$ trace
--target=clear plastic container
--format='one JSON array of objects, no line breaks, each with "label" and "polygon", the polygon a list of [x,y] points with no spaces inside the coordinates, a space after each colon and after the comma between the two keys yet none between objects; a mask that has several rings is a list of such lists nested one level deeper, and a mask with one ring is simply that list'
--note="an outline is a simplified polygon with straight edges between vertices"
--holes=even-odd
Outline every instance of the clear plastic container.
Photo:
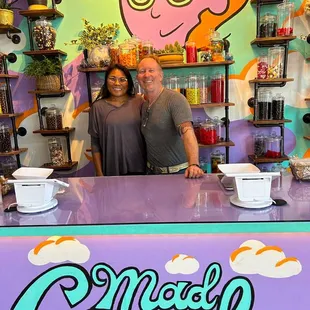
[{"label": "clear plastic container", "polygon": [[7,89],[5,84],[0,84],[0,114],[5,114],[9,113],[7,98]]},{"label": "clear plastic container", "polygon": [[257,66],[257,78],[260,79],[267,79],[268,77],[268,56],[266,54],[262,54],[262,55],[258,57]]},{"label": "clear plastic container", "polygon": [[186,97],[190,105],[196,105],[200,104],[200,88],[199,77],[200,76],[193,74],[189,76],[187,80]]},{"label": "clear plastic container", "polygon": [[266,37],[276,37],[277,31],[277,17],[278,16],[267,13],[265,15],[260,18],[260,36],[261,38]]},{"label": "clear plastic container", "polygon": [[206,122],[201,124],[200,133],[200,143],[206,145],[212,145],[217,143],[217,135],[216,124],[210,119],[208,120],[206,120]]},{"label": "clear plastic container", "polygon": [[271,111],[272,99],[272,95],[271,91],[264,89],[260,89],[260,90],[258,94],[258,110],[257,112],[258,120],[267,120],[271,119]]},{"label": "clear plastic container", "polygon": [[45,18],[47,17],[40,17],[40,19],[36,21],[35,20],[35,25],[33,29],[33,37],[39,50],[52,50],[55,48],[56,36],[56,30],[52,27],[52,23]]},{"label": "clear plastic container", "polygon": [[284,118],[284,105],[285,97],[280,94],[282,93],[277,93],[272,99],[272,119],[277,120],[283,120]]},{"label": "clear plastic container", "polygon": [[268,78],[272,79],[283,78],[284,55],[285,49],[285,48],[281,46],[275,46],[268,49]]},{"label": "clear plastic container", "polygon": [[277,27],[278,25],[277,32],[277,36],[291,36],[293,35],[294,15],[294,3],[284,0],[283,4],[278,4],[277,7]]},{"label": "clear plastic container", "polygon": [[147,40],[148,41],[144,41],[142,47],[142,56],[152,55],[154,53],[154,49],[153,44],[151,41]]},{"label": "clear plastic container", "polygon": [[270,158],[280,158],[281,156],[281,149],[282,137],[280,136],[278,136],[273,132],[271,135],[266,137],[265,140],[265,157]]},{"label": "clear plastic container", "polygon": [[210,85],[211,93],[211,103],[223,103],[224,101],[224,77],[222,74],[218,73],[211,77],[211,87]]},{"label": "clear plastic container", "polygon": [[3,123],[0,123],[0,142],[1,140],[0,147],[0,153],[5,153],[10,152],[12,151],[12,147],[11,140],[10,130],[9,126]]},{"label": "clear plastic container", "polygon": [[265,137],[262,133],[258,133],[253,135],[254,152],[254,156],[259,157],[264,155],[265,151]]},{"label": "clear plastic container", "polygon": [[127,67],[136,67],[137,63],[137,49],[135,45],[127,42],[124,43],[119,45],[120,48],[119,53],[119,63],[124,66]]},{"label": "clear plastic container", "polygon": [[56,166],[61,166],[65,164],[64,154],[62,145],[60,139],[60,138],[53,137],[53,138],[48,139],[48,145],[51,163]]},{"label": "clear plastic container", "polygon": [[47,109],[45,113],[46,123],[46,128],[49,130],[54,130],[61,129],[63,128],[62,115],[61,111],[57,108],[55,107],[51,107]]},{"label": "clear plastic container", "polygon": [[218,168],[218,164],[225,164],[226,162],[226,157],[224,153],[223,154],[220,150],[216,150],[210,154],[211,169],[211,173],[221,173],[221,172]]},{"label": "clear plastic container", "polygon": [[196,63],[197,61],[197,52],[196,43],[192,41],[188,41],[185,43],[186,55],[186,59],[187,63]]},{"label": "clear plastic container", "polygon": [[208,77],[205,75],[200,75],[199,80],[200,78],[200,103],[203,104],[207,103],[208,101],[208,96],[209,92],[208,85]]}]

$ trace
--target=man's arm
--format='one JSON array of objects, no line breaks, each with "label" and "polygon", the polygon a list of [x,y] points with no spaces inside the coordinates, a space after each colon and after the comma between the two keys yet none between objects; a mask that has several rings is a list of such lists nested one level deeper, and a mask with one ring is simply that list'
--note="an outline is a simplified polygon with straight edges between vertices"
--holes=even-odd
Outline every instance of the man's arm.
[{"label": "man's arm", "polygon": [[191,122],[183,122],[179,127],[180,134],[183,140],[185,150],[187,158],[189,165],[185,172],[185,177],[190,178],[197,178],[201,177],[204,173],[202,169],[199,168],[199,149],[197,140],[194,131],[193,127]]}]

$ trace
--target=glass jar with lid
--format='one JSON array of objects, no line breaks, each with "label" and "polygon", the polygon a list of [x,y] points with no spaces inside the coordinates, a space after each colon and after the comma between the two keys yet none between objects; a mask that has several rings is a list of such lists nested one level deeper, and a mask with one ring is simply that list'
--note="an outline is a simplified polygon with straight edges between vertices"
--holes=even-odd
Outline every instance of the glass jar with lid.
[{"label": "glass jar with lid", "polygon": [[224,76],[218,72],[211,77],[211,87],[210,85],[211,93],[211,103],[223,103],[224,101]]},{"label": "glass jar with lid", "polygon": [[199,76],[195,74],[190,74],[187,79],[186,97],[190,105],[196,105],[200,104],[200,91]]},{"label": "glass jar with lid", "polygon": [[7,89],[5,84],[0,84],[0,114],[5,114],[9,113],[7,98]]},{"label": "glass jar with lid", "polygon": [[208,85],[208,77],[205,75],[200,75],[200,104],[204,104],[208,102],[208,92],[209,94]]},{"label": "glass jar with lid", "polygon": [[210,154],[211,169],[211,173],[221,173],[221,172],[218,168],[218,164],[225,164],[226,162],[226,157],[224,153],[223,154],[220,150],[216,150]]},{"label": "glass jar with lid", "polygon": [[4,123],[0,123],[0,142],[1,140],[0,147],[0,153],[5,153],[10,152],[12,151],[12,147],[11,140],[10,130],[9,126]]},{"label": "glass jar with lid", "polygon": [[280,158],[281,156],[281,150],[282,138],[281,136],[277,136],[275,132],[272,132],[271,135],[270,135],[265,138],[265,157],[272,158]]},{"label": "glass jar with lid", "polygon": [[279,46],[275,46],[268,49],[268,78],[271,79],[283,78],[284,57],[285,52],[285,48],[283,46]]},{"label": "glass jar with lid", "polygon": [[275,15],[273,15],[269,13],[264,14],[266,15],[261,16],[260,21],[260,36],[261,38],[266,37],[276,37],[277,31],[277,22],[276,24],[277,16]]},{"label": "glass jar with lid", "polygon": [[56,130],[61,129],[63,128],[62,115],[61,111],[57,108],[55,106],[51,106],[53,107],[48,108],[45,113],[46,122],[46,126],[48,130]]},{"label": "glass jar with lid", "polygon": [[225,60],[223,54],[224,48],[224,44],[223,40],[222,40],[219,32],[218,31],[214,31],[212,34],[211,41],[212,59],[214,61],[223,61]]},{"label": "glass jar with lid", "polygon": [[136,52],[137,62],[141,59],[142,59],[143,55],[143,47],[142,40],[136,35],[132,35],[132,37],[127,41],[131,44],[134,44],[136,48]]},{"label": "glass jar with lid", "polygon": [[50,158],[52,165],[59,166],[61,166],[65,164],[64,154],[63,149],[60,138],[53,137],[49,139],[48,140],[48,146]]},{"label": "glass jar with lid", "polygon": [[55,48],[56,36],[56,31],[53,27],[51,22],[46,19],[46,17],[40,17],[40,19],[36,20],[35,25],[33,29],[33,37],[39,50],[51,50]]},{"label": "glass jar with lid", "polygon": [[284,100],[285,100],[284,96],[281,95],[281,93],[277,93],[276,96],[273,97],[272,102],[272,119],[277,120],[283,120],[284,118]]},{"label": "glass jar with lid", "polygon": [[277,5],[277,36],[291,36],[293,35],[294,15],[294,3],[284,0],[283,3]]},{"label": "glass jar with lid", "polygon": [[110,54],[111,64],[118,64],[119,62],[119,47],[116,41],[114,42],[109,46],[109,50]]},{"label": "glass jar with lid", "polygon": [[267,79],[268,77],[268,58],[267,54],[264,54],[264,53],[258,57],[257,66],[257,78],[260,79]]},{"label": "glass jar with lid", "polygon": [[258,111],[256,112],[258,117],[257,119],[260,120],[267,120],[271,119],[271,112],[272,98],[272,94],[270,90],[264,89],[260,89],[258,95]]},{"label": "glass jar with lid", "polygon": [[136,45],[126,42],[124,43],[119,45],[120,48],[119,53],[119,63],[124,66],[127,67],[136,67],[137,63],[137,50]]},{"label": "glass jar with lid", "polygon": [[201,124],[200,131],[200,143],[204,144],[205,145],[209,145],[216,144],[217,142],[217,136],[216,125],[211,119],[207,119],[206,122]]},{"label": "glass jar with lid", "polygon": [[169,87],[168,88],[175,91],[180,92],[180,79],[179,77],[175,75],[171,75],[168,79],[168,83]]},{"label": "glass jar with lid", "polygon": [[193,41],[188,41],[185,43],[186,55],[186,62],[189,63],[196,63],[197,61],[197,50],[196,43]]},{"label": "glass jar with lid", "polygon": [[194,121],[193,124],[194,132],[198,143],[200,143],[200,132],[202,120],[201,117],[197,117]]},{"label": "glass jar with lid", "polygon": [[13,157],[9,157],[4,161],[2,163],[2,172],[5,178],[13,178],[12,175],[18,168],[17,162],[16,161]]},{"label": "glass jar with lid", "polygon": [[152,55],[154,53],[154,49],[153,44],[151,41],[147,40],[143,42],[142,47],[142,56]]},{"label": "glass jar with lid", "polygon": [[224,122],[220,119],[219,118],[218,116],[215,116],[212,120],[216,127],[217,137],[217,142],[222,142],[224,140],[222,136],[222,130]]},{"label": "glass jar with lid", "polygon": [[265,152],[265,136],[261,133],[260,132],[253,135],[254,149],[254,156],[257,157],[263,156]]}]

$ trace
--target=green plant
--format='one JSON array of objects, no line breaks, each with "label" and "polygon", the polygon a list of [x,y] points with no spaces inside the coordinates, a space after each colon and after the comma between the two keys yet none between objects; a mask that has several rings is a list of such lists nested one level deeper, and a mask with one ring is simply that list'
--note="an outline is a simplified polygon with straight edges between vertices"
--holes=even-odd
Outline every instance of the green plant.
[{"label": "green plant", "polygon": [[60,75],[62,72],[62,67],[60,61],[55,59],[50,59],[46,57],[45,56],[43,60],[34,59],[31,63],[28,64],[24,70],[25,76],[38,77],[52,75]]},{"label": "green plant", "polygon": [[75,40],[71,40],[70,43],[65,43],[65,45],[78,45],[80,48],[90,50],[98,46],[103,45],[107,45],[113,43],[117,36],[118,36],[119,26],[117,23],[105,25],[105,27],[102,22],[99,27],[92,26],[90,22],[83,18],[84,26],[84,30],[79,33],[79,38]]},{"label": "green plant", "polygon": [[17,1],[18,3],[18,0],[14,0],[9,3],[8,4],[7,0],[0,0],[0,9],[12,10],[16,9],[20,9],[21,8],[13,7],[13,6]]},{"label": "green plant", "polygon": [[180,45],[178,41],[175,41],[174,45],[170,44],[166,44],[164,49],[158,50],[155,51],[156,54],[160,54],[175,53],[183,53],[183,49],[181,45]]}]

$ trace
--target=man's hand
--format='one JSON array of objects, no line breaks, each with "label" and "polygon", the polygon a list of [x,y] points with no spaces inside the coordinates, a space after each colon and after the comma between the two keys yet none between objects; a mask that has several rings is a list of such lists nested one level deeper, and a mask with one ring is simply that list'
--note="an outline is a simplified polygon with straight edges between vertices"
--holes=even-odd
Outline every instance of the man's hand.
[{"label": "man's hand", "polygon": [[195,165],[192,165],[188,167],[185,171],[185,177],[188,178],[199,178],[203,176],[204,175],[204,171],[202,169]]}]

